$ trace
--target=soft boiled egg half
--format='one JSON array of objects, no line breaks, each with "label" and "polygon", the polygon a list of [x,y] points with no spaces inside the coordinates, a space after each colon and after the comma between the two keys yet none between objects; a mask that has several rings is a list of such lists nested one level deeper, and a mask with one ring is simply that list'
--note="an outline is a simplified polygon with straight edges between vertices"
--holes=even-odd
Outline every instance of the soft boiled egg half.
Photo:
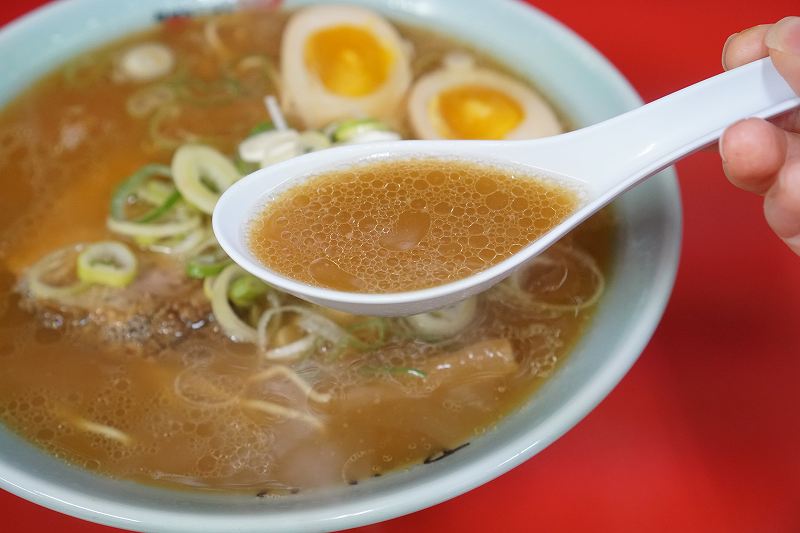
[{"label": "soft boiled egg half", "polygon": [[412,89],[408,102],[411,125],[417,137],[424,139],[481,139],[488,140],[537,138],[561,133],[563,129],[551,107],[535,92],[523,84],[501,73],[485,68],[477,67],[472,56],[458,53],[446,57],[441,68],[419,78]]},{"label": "soft boiled egg half", "polygon": [[291,17],[283,34],[281,46],[281,65],[283,81],[282,96],[283,107],[302,120],[306,128],[319,128],[339,119],[366,117],[377,118],[391,123],[411,82],[408,47],[391,24],[373,11],[353,6],[328,5],[305,8]]}]

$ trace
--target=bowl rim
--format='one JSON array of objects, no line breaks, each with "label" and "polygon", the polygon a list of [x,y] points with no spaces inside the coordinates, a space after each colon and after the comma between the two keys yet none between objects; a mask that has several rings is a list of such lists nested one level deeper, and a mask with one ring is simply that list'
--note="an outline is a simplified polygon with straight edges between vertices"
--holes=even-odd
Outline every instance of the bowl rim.
[{"label": "bowl rim", "polygon": [[[270,517],[264,512],[246,512],[238,515],[234,526],[229,515],[155,509],[108,498],[104,500],[80,492],[80,487],[71,487],[20,468],[0,452],[0,487],[19,496],[49,508],[84,519],[126,529],[176,531],[212,531],[230,529],[241,531],[259,531],[270,527],[285,530],[321,530],[350,528],[389,519],[431,506],[459,495],[499,476],[542,450],[585,417],[617,384],[636,360],[648,342],[667,304],[677,271],[681,238],[681,207],[676,175],[669,169],[661,180],[663,196],[669,218],[663,232],[666,237],[659,253],[658,271],[653,275],[650,300],[638,320],[640,327],[620,342],[614,364],[609,364],[585,383],[554,413],[539,424],[527,427],[520,437],[482,456],[467,468],[458,468],[397,492],[406,492],[401,499],[397,493],[368,495],[355,502],[346,502],[311,510],[302,510]],[[517,0],[504,0],[492,4],[491,9],[503,10],[532,23],[545,24],[558,34],[562,45],[593,65],[596,76],[601,76],[630,107],[643,103],[634,89],[614,66],[598,51],[566,26],[533,6]],[[47,4],[10,23],[0,30],[0,49],[8,50],[14,40],[22,38],[43,22],[53,23],[74,10],[85,9],[104,0],[71,0]],[[232,0],[199,0],[200,6],[230,4]],[[433,0],[421,0],[410,4],[423,5]],[[176,491],[153,489],[170,495]]]}]

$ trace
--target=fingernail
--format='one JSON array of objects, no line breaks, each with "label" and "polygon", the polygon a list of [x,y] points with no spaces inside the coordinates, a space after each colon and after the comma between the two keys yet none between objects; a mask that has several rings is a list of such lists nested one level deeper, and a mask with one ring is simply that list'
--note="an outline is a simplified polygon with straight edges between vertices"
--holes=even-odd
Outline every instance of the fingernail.
[{"label": "fingernail", "polygon": [[785,53],[800,55],[800,17],[793,16],[791,17],[785,17],[771,27],[767,33],[764,41],[767,47]]},{"label": "fingernail", "polygon": [[728,37],[723,46],[722,52],[722,56],[721,60],[722,64],[724,70],[728,70],[725,59],[726,57],[726,52],[729,45],[736,36],[740,34],[734,33]]}]

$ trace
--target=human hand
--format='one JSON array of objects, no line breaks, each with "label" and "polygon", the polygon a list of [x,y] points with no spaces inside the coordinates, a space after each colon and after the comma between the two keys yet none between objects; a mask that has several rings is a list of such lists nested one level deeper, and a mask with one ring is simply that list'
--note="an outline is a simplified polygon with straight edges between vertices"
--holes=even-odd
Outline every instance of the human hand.
[{"label": "human hand", "polygon": [[[800,256],[800,110],[796,109],[769,122],[755,118],[740,121],[727,128],[720,140],[719,146],[725,172],[729,180],[738,187],[764,196],[764,211],[766,220],[774,232],[796,253]],[[775,24],[756,26],[730,36],[724,46],[722,58],[723,67],[727,70],[769,55],[776,68],[796,92],[800,95],[800,17],[786,17]]]}]

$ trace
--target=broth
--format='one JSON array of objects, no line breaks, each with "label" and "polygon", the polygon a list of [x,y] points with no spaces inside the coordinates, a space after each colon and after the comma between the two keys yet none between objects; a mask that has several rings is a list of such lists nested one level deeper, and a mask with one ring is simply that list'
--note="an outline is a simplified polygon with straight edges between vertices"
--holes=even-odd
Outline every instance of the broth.
[{"label": "broth", "polygon": [[249,248],[263,264],[287,276],[309,283],[351,292],[397,292],[424,288],[463,278],[505,259],[560,222],[576,208],[577,194],[557,183],[528,175],[516,175],[508,170],[464,161],[422,159],[372,163],[317,176],[277,196],[250,225]]},{"label": "broth", "polygon": [[[354,316],[315,307],[259,284],[220,255],[206,227],[209,217],[176,194],[164,168],[182,145],[201,143],[229,156],[266,117],[262,96],[276,92],[274,70],[287,14],[257,11],[166,19],[151,30],[80,55],[33,85],[0,113],[0,179],[5,180],[0,209],[0,418],[7,426],[57,458],[107,475],[177,488],[252,492],[261,496],[357,482],[395,470],[439,459],[486,431],[527,399],[567,355],[591,317],[608,273],[615,227],[609,210],[595,216],[533,263],[531,268],[485,294],[436,313],[393,319]],[[116,77],[122,55],[143,42],[167,46],[175,56],[175,69],[160,79],[133,83]],[[133,282],[114,287],[99,267],[123,268],[107,255],[89,266],[93,282],[76,282],[76,261],[97,240],[121,243],[137,258]],[[414,77],[430,69],[450,51],[470,52],[482,66],[499,69],[497,64],[458,43],[438,35],[402,27],[403,36],[415,46]],[[184,224],[184,233],[154,238],[153,231]],[[401,112],[395,127],[404,136],[411,135]],[[150,236],[120,234],[131,229],[151,232]]]}]

